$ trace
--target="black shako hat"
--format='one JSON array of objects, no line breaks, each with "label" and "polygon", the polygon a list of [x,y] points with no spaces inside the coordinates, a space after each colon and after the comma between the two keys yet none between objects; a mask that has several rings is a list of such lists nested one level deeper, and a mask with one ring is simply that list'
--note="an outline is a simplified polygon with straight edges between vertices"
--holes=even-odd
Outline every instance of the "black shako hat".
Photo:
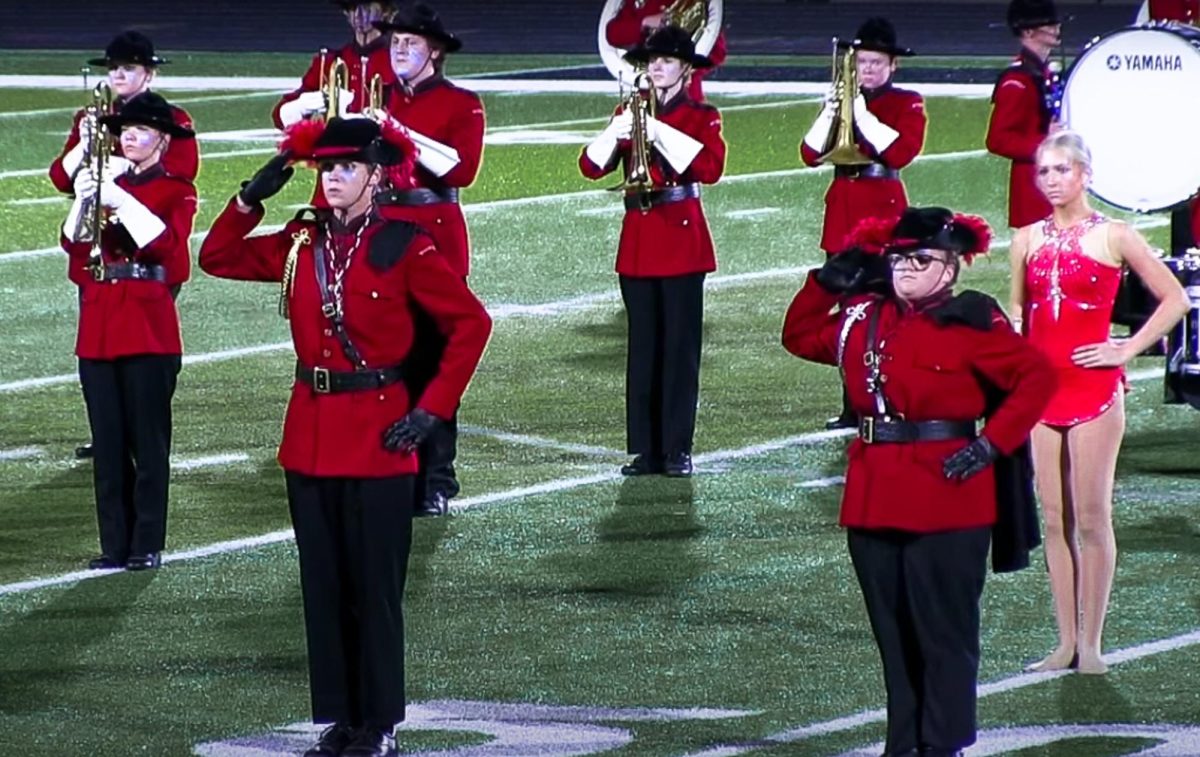
[{"label": "black shako hat", "polygon": [[340,160],[387,166],[401,162],[405,158],[399,146],[384,138],[380,125],[372,119],[360,117],[348,118],[333,118],[326,123],[324,129],[313,144],[312,157],[315,161],[330,160]]},{"label": "black shako hat", "polygon": [[152,41],[145,35],[136,31],[130,30],[122,32],[112,39],[106,48],[104,56],[87,60],[88,65],[101,66],[113,66],[123,63],[134,63],[150,68],[169,63],[167,59],[157,56]]},{"label": "black shako hat", "polygon": [[434,40],[439,43],[445,52],[452,53],[461,49],[463,43],[456,36],[446,30],[437,12],[426,3],[416,2],[401,8],[388,20],[374,22],[374,27],[382,32],[402,32],[414,34]]},{"label": "black shako hat", "polygon": [[162,96],[152,91],[144,91],[127,101],[117,113],[102,117],[98,120],[112,131],[117,133],[126,125],[134,124],[147,126],[177,138],[194,138],[195,132],[191,129],[180,125],[175,121],[172,108]]},{"label": "black shako hat", "polygon": [[891,240],[884,248],[886,252],[906,252],[923,249],[937,249],[954,253],[968,260],[975,255],[986,252],[991,241],[991,230],[980,217],[958,214],[944,207],[909,207],[902,214],[891,232]]},{"label": "black shako hat", "polygon": [[873,17],[866,20],[859,28],[854,39],[850,42],[840,41],[839,47],[853,46],[855,49],[879,52],[895,57],[904,57],[916,55],[914,51],[910,48],[898,46],[895,28],[888,19],[881,17]]},{"label": "black shako hat", "polygon": [[1014,34],[1019,34],[1019,31],[1061,23],[1053,0],[1011,0],[1007,12],[1007,24]]},{"label": "black shako hat", "polygon": [[636,47],[625,53],[624,58],[628,62],[647,64],[651,58],[660,56],[676,58],[698,69],[710,68],[714,64],[709,57],[696,53],[693,38],[686,30],[674,25],[667,25],[654,30]]}]

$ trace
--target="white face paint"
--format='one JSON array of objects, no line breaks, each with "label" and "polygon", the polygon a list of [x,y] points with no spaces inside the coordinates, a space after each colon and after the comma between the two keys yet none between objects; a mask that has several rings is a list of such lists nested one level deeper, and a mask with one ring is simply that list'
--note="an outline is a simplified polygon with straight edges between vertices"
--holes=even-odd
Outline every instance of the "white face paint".
[{"label": "white face paint", "polygon": [[442,55],[441,50],[431,45],[428,39],[422,36],[405,32],[393,32],[390,44],[392,68],[397,78],[413,83],[427,77],[434,71],[434,62]]},{"label": "white face paint", "polygon": [[132,163],[143,167],[149,160],[151,164],[159,159],[169,140],[168,136],[154,128],[139,124],[128,124],[121,129],[120,140],[122,155]]},{"label": "white face paint", "polygon": [[322,189],[331,208],[341,211],[350,210],[368,203],[380,178],[380,173],[368,164],[356,161],[332,159],[321,161],[319,167]]},{"label": "white face paint", "polygon": [[153,70],[139,64],[131,63],[119,63],[109,67],[107,76],[108,81],[116,96],[124,101],[148,89],[154,74]]}]

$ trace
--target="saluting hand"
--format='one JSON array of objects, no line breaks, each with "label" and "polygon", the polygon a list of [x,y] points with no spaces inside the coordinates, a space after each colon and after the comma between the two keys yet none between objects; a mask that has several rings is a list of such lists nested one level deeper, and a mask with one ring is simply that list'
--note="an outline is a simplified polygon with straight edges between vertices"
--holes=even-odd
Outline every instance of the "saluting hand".
[{"label": "saluting hand", "polygon": [[1131,356],[1127,354],[1126,342],[1111,339],[1104,342],[1083,345],[1075,349],[1072,354],[1072,360],[1076,365],[1086,368],[1102,368],[1123,366],[1128,362]]},{"label": "saluting hand", "polygon": [[254,206],[278,193],[292,177],[295,169],[288,164],[291,157],[290,151],[285,151],[273,157],[264,164],[251,179],[243,183],[237,198],[246,206]]}]

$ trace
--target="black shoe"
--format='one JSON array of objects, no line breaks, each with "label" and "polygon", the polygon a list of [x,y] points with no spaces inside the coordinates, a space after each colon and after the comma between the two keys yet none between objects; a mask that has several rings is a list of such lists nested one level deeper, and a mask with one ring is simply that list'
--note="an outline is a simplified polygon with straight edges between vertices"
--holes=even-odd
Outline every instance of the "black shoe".
[{"label": "black shoe", "polygon": [[303,753],[303,757],[339,757],[343,754],[345,749],[354,739],[356,732],[350,725],[335,723],[324,730],[315,744]]},{"label": "black shoe", "polygon": [[108,556],[109,555],[101,555],[89,561],[88,566],[88,570],[97,570],[120,569],[125,567],[125,563]]},{"label": "black shoe", "polygon": [[424,498],[424,499],[416,508],[414,512],[414,517],[437,517],[449,515],[449,499],[443,492],[435,491]]},{"label": "black shoe", "polygon": [[358,732],[348,746],[340,753],[340,757],[396,757],[397,753],[395,738],[392,730],[386,730],[371,728],[364,728]]},{"label": "black shoe", "polygon": [[626,476],[632,476],[651,475],[663,472],[663,469],[661,461],[653,459],[649,456],[644,454],[638,454],[628,463],[622,466],[620,470],[621,475]]},{"label": "black shoe", "polygon": [[858,427],[858,421],[855,416],[840,415],[829,419],[825,423],[825,430],[853,429]]},{"label": "black shoe", "polygon": [[94,457],[93,443],[86,443],[75,448],[74,454],[76,459],[90,459]]},{"label": "black shoe", "polygon": [[664,472],[667,477],[690,477],[694,471],[691,455],[685,452],[669,454],[664,461]]},{"label": "black shoe", "polygon": [[139,555],[131,555],[125,563],[125,569],[132,571],[136,571],[152,569],[158,569],[161,565],[161,553],[155,552]]}]

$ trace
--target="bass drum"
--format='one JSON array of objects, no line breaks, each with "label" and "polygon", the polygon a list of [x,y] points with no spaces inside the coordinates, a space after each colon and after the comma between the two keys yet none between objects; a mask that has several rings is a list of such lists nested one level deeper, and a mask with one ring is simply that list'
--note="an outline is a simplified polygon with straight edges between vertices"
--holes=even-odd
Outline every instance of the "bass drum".
[{"label": "bass drum", "polygon": [[1184,287],[1190,302],[1190,308],[1182,320],[1170,333],[1167,340],[1167,360],[1164,387],[1165,392],[1164,401],[1169,404],[1188,404],[1200,410],[1200,254],[1188,254],[1165,261]]},{"label": "bass drum", "polygon": [[1090,191],[1102,200],[1119,208],[1145,213],[1166,210],[1186,201],[1200,189],[1200,42],[1200,29],[1167,23],[1122,29],[1092,40],[1069,70],[1063,94],[1062,121],[1082,136],[1093,154],[1093,173]]}]

